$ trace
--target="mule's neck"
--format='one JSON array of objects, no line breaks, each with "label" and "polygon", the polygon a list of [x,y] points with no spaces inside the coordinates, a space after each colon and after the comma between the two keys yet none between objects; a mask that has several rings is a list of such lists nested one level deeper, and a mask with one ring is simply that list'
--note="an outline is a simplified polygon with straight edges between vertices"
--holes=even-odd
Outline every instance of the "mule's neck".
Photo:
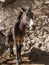
[{"label": "mule's neck", "polygon": [[[17,23],[16,23],[14,28],[15,36],[20,35],[18,34],[23,34],[25,32],[23,30],[25,29],[22,29],[23,26],[21,24],[22,15],[24,13],[20,12],[20,14],[19,14]],[[20,24],[21,25],[21,29],[20,26]]]},{"label": "mule's neck", "polygon": [[25,32],[26,27],[25,23],[26,19],[26,13],[24,11],[21,17],[20,26],[19,27],[22,32]]}]

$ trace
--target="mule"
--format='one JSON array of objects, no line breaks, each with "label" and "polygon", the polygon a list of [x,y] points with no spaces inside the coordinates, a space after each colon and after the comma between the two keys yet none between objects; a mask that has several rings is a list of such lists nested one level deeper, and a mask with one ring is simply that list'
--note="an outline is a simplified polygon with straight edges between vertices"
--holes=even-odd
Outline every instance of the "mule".
[{"label": "mule", "polygon": [[[24,7],[26,8],[21,8],[21,10],[17,19],[18,19],[18,20],[13,27],[12,26],[8,32],[8,36],[7,34],[8,41],[10,48],[10,56],[11,54],[14,55],[13,50],[13,44],[17,45],[16,46],[16,49],[17,55],[16,55],[18,63],[21,59],[21,50],[23,46],[23,42],[26,30],[28,27],[31,31],[34,21],[33,23],[33,14],[30,9],[29,7]],[[11,44],[11,42],[12,42],[12,43]]]}]

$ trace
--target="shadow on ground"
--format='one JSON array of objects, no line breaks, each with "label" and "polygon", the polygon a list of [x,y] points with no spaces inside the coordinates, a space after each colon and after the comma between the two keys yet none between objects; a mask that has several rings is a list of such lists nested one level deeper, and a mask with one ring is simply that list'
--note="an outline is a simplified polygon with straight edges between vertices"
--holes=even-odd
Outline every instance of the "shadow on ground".
[{"label": "shadow on ground", "polygon": [[36,48],[32,48],[32,50],[28,53],[21,56],[25,57],[29,57],[27,58],[31,61],[23,61],[22,64],[34,64],[32,63],[37,64],[41,65],[39,64],[49,65],[49,53],[45,51],[41,51],[41,50]]}]

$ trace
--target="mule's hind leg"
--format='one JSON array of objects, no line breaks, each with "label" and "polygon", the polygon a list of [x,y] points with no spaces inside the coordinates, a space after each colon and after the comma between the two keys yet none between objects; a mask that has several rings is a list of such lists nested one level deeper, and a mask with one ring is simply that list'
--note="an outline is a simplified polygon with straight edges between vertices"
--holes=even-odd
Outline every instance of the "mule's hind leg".
[{"label": "mule's hind leg", "polygon": [[13,48],[13,44],[11,45],[10,46],[10,57],[13,56],[14,56]]},{"label": "mule's hind leg", "polygon": [[17,62],[19,58],[19,48],[17,43],[16,45],[16,58]]}]

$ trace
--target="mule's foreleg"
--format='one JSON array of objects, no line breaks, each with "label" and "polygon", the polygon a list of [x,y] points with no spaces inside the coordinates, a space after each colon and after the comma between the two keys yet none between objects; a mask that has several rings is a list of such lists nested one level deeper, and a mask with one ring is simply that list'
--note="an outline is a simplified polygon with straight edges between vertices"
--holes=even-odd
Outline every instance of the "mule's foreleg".
[{"label": "mule's foreleg", "polygon": [[17,57],[16,57],[18,62],[21,61],[21,53],[22,45],[18,44],[16,44],[16,47]]}]

